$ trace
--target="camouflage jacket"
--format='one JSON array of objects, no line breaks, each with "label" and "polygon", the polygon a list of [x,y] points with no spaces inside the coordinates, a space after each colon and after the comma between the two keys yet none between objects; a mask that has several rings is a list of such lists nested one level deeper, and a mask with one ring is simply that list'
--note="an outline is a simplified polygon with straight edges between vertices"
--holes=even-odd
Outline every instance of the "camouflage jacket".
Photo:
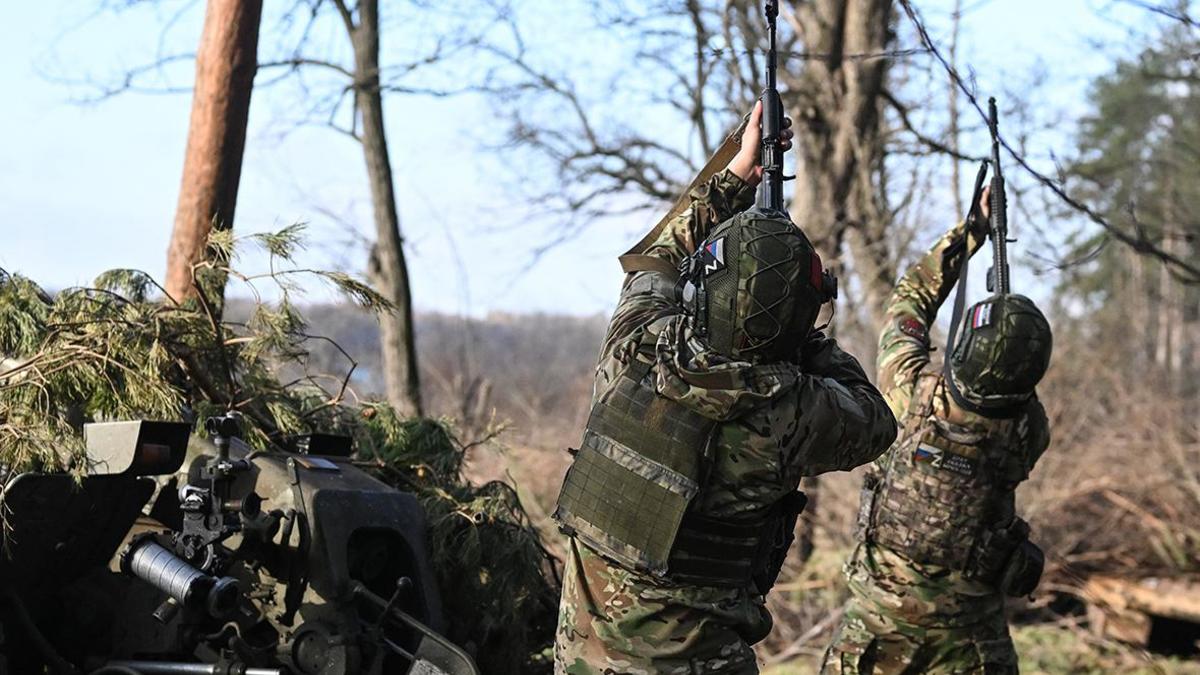
[{"label": "camouflage jacket", "polygon": [[[879,346],[878,379],[884,396],[901,425],[901,438],[890,451],[874,463],[870,474],[881,475],[924,412],[963,428],[983,433],[1002,428],[1006,421],[989,419],[966,411],[954,404],[944,385],[941,361],[931,363],[930,329],[942,304],[954,289],[964,258],[964,248],[973,255],[984,243],[984,232],[968,232],[962,223],[942,236],[933,246],[901,279],[890,299]],[[917,625],[961,626],[977,621],[981,614],[1002,611],[1003,597],[989,586],[963,578],[962,573],[928,564],[919,564],[886,547],[868,542],[859,545],[846,568],[852,591],[879,612],[900,621]],[[1016,419],[1015,447],[1008,449],[1021,462],[1026,476],[1049,444],[1049,432],[1044,410],[1035,397]],[[1005,503],[999,510],[1011,511],[1014,506]]]},{"label": "camouflage jacket", "polygon": [[[707,417],[724,421],[717,431],[715,460],[710,485],[698,496],[701,512],[714,517],[745,515],[767,508],[796,489],[801,477],[854,468],[876,458],[896,437],[895,419],[855,358],[842,351],[833,339],[816,333],[802,349],[798,362],[755,366],[722,358],[693,335],[691,322],[672,295],[664,295],[661,286],[641,283],[640,277],[659,273],[639,272],[628,276],[604,342],[597,366],[594,397],[600,396],[627,362],[627,350],[652,321],[667,314],[673,315],[658,339],[656,374],[659,394],[680,402]],[[716,225],[753,205],[754,190],[727,170],[694,190],[692,205],[668,225],[646,252],[675,264],[691,253]],[[745,391],[704,389],[688,383],[688,373],[718,371],[736,368],[747,373]]]},{"label": "camouflage jacket", "polygon": [[[794,363],[758,365],[732,362],[715,353],[693,334],[691,321],[674,300],[673,282],[657,271],[628,274],[601,350],[596,373],[594,398],[598,398],[613,385],[652,322],[659,326],[654,370],[657,392],[717,421],[709,478],[692,505],[702,515],[718,518],[764,515],[776,502],[795,491],[802,476],[853,468],[876,458],[896,437],[895,421],[884,400],[855,359],[841,350],[834,340],[814,334]],[[734,589],[676,586],[611,565],[578,542],[572,542],[573,556],[566,566],[557,652],[561,671],[590,672],[583,664],[625,672],[671,672],[676,659],[694,662],[704,654],[751,653],[747,645],[764,638],[771,625],[760,595],[751,587]],[[754,190],[727,170],[692,191],[693,203],[670,223],[645,252],[675,264],[693,251],[715,225],[752,205]],[[707,389],[690,384],[689,374],[723,371],[741,369],[745,386],[738,390]],[[725,636],[708,639],[698,637],[699,626],[709,626],[705,634]]]}]

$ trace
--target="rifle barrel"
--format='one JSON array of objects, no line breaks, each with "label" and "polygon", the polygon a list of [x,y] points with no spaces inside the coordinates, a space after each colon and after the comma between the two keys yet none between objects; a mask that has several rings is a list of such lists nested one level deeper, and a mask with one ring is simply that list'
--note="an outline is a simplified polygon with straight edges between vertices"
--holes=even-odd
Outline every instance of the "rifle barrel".
[{"label": "rifle barrel", "polygon": [[1000,162],[1000,144],[998,128],[998,115],[996,99],[992,96],[989,100],[989,130],[992,141],[992,157],[993,173],[991,181],[989,202],[990,210],[989,227],[993,250],[993,273],[995,284],[994,290],[1000,294],[1008,294],[1010,290],[1009,270],[1007,256],[1007,233],[1006,190]]},{"label": "rifle barrel", "polygon": [[762,122],[761,158],[763,174],[757,201],[759,208],[783,213],[783,197],[782,193],[783,173],[783,151],[779,137],[782,130],[783,112],[782,102],[777,89],[777,65],[776,20],[778,13],[778,0],[767,0],[765,10],[767,20],[769,45],[766,63],[765,81],[766,85],[761,98],[763,107]]}]

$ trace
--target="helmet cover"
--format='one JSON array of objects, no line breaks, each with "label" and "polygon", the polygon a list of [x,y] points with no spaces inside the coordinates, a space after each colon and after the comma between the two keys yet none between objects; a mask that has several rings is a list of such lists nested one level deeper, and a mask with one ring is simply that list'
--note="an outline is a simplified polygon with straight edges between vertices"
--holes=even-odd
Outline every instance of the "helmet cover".
[{"label": "helmet cover", "polygon": [[993,296],[970,307],[964,315],[950,360],[950,371],[955,386],[968,401],[984,408],[997,408],[1021,403],[1029,398],[1047,370],[1052,350],[1052,333],[1046,317],[1028,297],[1010,294]]},{"label": "helmet cover", "polygon": [[821,259],[803,232],[785,216],[752,209],[736,215],[713,229],[694,254],[682,262],[682,299],[685,307],[696,319],[698,332],[713,349],[732,358],[761,362],[786,360],[793,355],[812,330],[822,303],[836,296],[836,280],[823,269]]}]

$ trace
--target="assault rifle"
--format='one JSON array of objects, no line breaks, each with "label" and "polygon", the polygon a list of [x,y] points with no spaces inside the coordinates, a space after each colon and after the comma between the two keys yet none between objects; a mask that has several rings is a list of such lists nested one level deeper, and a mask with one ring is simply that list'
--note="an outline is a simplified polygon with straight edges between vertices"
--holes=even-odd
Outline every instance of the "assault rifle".
[{"label": "assault rifle", "polygon": [[1000,162],[1000,145],[998,131],[998,114],[995,97],[990,97],[989,102],[989,118],[988,123],[992,146],[992,162],[993,172],[990,184],[989,204],[990,208],[989,227],[993,250],[993,267],[988,270],[987,287],[989,292],[1005,295],[1010,293],[1009,272],[1007,253],[1007,224],[1005,183]]},{"label": "assault rifle", "polygon": [[777,55],[776,48],[776,22],[778,14],[778,0],[766,0],[765,11],[768,27],[769,48],[767,53],[765,77],[766,83],[761,99],[763,107],[762,118],[762,148],[761,152],[762,180],[757,198],[757,205],[762,210],[784,213],[782,184],[786,177],[783,174],[783,149],[780,139],[780,134],[783,128],[783,106],[776,82]]}]

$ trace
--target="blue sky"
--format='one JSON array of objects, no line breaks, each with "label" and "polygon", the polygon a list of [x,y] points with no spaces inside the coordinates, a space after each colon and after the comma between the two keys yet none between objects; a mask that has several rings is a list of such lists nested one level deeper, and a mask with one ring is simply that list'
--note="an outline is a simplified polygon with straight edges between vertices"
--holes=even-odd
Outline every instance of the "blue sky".
[{"label": "blue sky", "polygon": [[[136,267],[161,277],[176,202],[190,107],[190,95],[125,94],[93,105],[73,102],[81,91],[59,79],[103,75],[150,59],[158,47],[159,26],[171,16],[165,12],[90,16],[96,2],[11,3],[0,25],[0,196],[0,267],[27,275],[51,288],[85,283],[111,267]],[[529,251],[546,237],[545,229],[516,227],[524,207],[516,191],[528,170],[486,149],[499,135],[486,104],[473,98],[432,99],[391,97],[385,104],[417,308],[477,314],[498,311],[604,312],[612,306],[621,275],[614,259],[657,218],[651,212],[604,223],[553,250],[528,270]],[[304,262],[353,271],[362,269],[361,239],[371,228],[360,148],[337,133],[311,126],[280,136],[280,120],[288,118],[291,100],[272,89],[255,93],[236,220],[238,232],[267,230],[297,221],[311,222],[311,245]],[[960,60],[973,66],[982,92],[998,90],[1007,77],[1022,77],[1039,61],[1050,70],[1047,104],[1075,115],[1083,110],[1078,101],[1089,78],[1105,70],[1110,56],[1094,48],[1094,39],[1119,52],[1128,25],[1148,21],[1143,13],[1117,8],[1115,21],[1097,12],[1111,5],[1100,0],[965,0],[971,11],[962,25]],[[202,11],[193,10],[180,16],[165,51],[190,51],[199,36]],[[918,3],[938,37],[943,37],[951,1],[925,0]],[[607,50],[580,41],[571,57],[581,62],[603,59]],[[1069,126],[1045,138],[1060,153],[1069,147]],[[176,82],[186,86],[191,64],[174,74]],[[331,221],[329,212],[350,223],[358,235]],[[552,9],[551,0],[526,0],[537,9]]]}]

